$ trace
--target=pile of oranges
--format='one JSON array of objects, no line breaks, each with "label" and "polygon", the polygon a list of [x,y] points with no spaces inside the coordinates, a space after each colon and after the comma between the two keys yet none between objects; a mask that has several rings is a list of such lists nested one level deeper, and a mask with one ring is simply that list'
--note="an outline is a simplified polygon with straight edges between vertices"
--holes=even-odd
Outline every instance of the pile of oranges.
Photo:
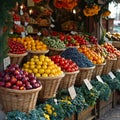
[{"label": "pile of oranges", "polygon": [[80,46],[82,47],[78,48],[79,52],[83,53],[85,56],[95,64],[101,64],[105,62],[105,61],[104,57],[99,54],[98,54],[89,48],[90,47],[84,46]]},{"label": "pile of oranges", "polygon": [[43,43],[43,42],[38,40],[34,40],[33,37],[27,37],[21,38],[17,37],[19,38],[13,38],[13,41],[15,41],[19,42],[23,44],[27,50],[31,50],[36,51],[37,50],[44,51],[48,50],[47,45]]}]

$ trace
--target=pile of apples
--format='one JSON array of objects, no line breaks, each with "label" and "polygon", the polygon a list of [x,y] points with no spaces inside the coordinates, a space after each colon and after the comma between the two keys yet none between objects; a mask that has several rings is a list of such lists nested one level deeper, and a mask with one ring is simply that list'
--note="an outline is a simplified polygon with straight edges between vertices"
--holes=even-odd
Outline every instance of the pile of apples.
[{"label": "pile of apples", "polygon": [[44,55],[36,56],[36,55],[27,62],[23,64],[23,69],[28,72],[30,73],[34,73],[36,77],[56,77],[61,75],[64,73],[60,70],[62,69],[56,65],[50,58]]},{"label": "pile of apples", "polygon": [[102,45],[110,54],[115,54],[116,57],[120,57],[120,51],[111,44],[112,43],[107,42]]},{"label": "pile of apples", "polygon": [[59,55],[54,55],[56,56],[51,56],[51,60],[53,60],[55,64],[56,64],[61,67],[62,71],[67,72],[73,72],[78,71],[79,68],[75,62],[74,62],[70,59],[66,59],[62,57]]},{"label": "pile of apples", "polygon": [[18,90],[25,90],[34,89],[40,87],[41,85],[40,81],[38,81],[34,75],[35,74],[29,73],[25,71],[20,68],[19,67],[17,64],[12,64],[14,65],[11,65],[3,71],[1,72],[0,73],[0,87],[2,87]]},{"label": "pile of apples", "polygon": [[27,51],[26,50],[23,44],[20,43],[12,40],[13,39],[9,39],[8,42],[9,49],[9,53],[16,54],[23,54]]}]

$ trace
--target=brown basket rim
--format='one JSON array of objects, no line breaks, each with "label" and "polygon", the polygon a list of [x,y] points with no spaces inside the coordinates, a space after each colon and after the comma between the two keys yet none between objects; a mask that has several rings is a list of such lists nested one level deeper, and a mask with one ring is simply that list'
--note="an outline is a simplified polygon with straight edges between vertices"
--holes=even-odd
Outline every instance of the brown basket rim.
[{"label": "brown basket rim", "polygon": [[63,72],[66,74],[72,74],[79,73],[79,69],[78,71],[70,72]]},{"label": "brown basket rim", "polygon": [[53,48],[49,47],[50,50],[61,51],[65,51],[67,49],[65,48],[60,49],[56,48]]},{"label": "brown basket rim", "polygon": [[52,79],[50,80],[55,79],[63,78],[65,75],[65,73],[62,74],[58,76],[52,77],[37,77],[37,79],[42,80],[49,80]]},{"label": "brown basket rim", "polygon": [[79,70],[85,70],[94,69],[95,67],[94,65],[93,67],[81,68],[79,66]]},{"label": "brown basket rim", "polygon": [[49,52],[49,50],[26,50],[30,53],[44,53],[44,54]]},{"label": "brown basket rim", "polygon": [[118,59],[116,58],[112,59],[106,59],[106,61],[114,61]]},{"label": "brown basket rim", "polygon": [[3,91],[14,93],[20,94],[23,93],[21,94],[32,93],[38,91],[40,91],[42,89],[42,85],[39,87],[34,89],[26,90],[17,90],[9,88],[1,87],[0,86],[0,90],[5,90]]},{"label": "brown basket rim", "polygon": [[18,54],[8,53],[8,56],[13,57],[22,57],[28,55],[28,52],[26,52],[22,54]]},{"label": "brown basket rim", "polygon": [[77,49],[81,46],[69,46],[66,48],[77,48]]},{"label": "brown basket rim", "polygon": [[94,64],[97,66],[105,65],[107,63],[105,62],[101,64]]}]

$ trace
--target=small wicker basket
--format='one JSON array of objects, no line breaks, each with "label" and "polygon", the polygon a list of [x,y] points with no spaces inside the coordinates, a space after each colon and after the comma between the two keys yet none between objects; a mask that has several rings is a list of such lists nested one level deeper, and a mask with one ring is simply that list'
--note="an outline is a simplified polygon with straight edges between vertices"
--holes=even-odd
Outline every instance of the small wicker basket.
[{"label": "small wicker basket", "polygon": [[107,62],[100,64],[98,64],[96,65],[94,71],[93,69],[92,78],[93,80],[97,75],[101,75],[102,73],[103,68],[106,63]]},{"label": "small wicker basket", "polygon": [[118,57],[116,61],[115,60],[112,67],[112,71],[114,71],[118,69],[120,69],[120,57]]},{"label": "small wicker basket", "polygon": [[49,48],[49,51],[48,56],[57,55],[61,54],[62,52],[66,50],[66,48],[61,49],[55,48]]},{"label": "small wicker basket", "polygon": [[116,63],[117,59],[109,59],[111,60],[107,59],[106,62],[106,63],[103,68],[102,72],[103,76],[104,74],[108,74],[112,69],[112,67],[115,61]]},{"label": "small wicker basket", "polygon": [[37,55],[38,56],[47,54],[49,51],[50,50],[40,51],[42,50],[38,50],[32,51],[34,50],[28,50],[28,53],[27,60],[29,60],[35,55]]},{"label": "small wicker basket", "polygon": [[83,84],[83,80],[86,79],[91,80],[92,75],[93,71],[95,68],[95,66],[91,67],[85,68],[79,68],[79,72],[76,78],[75,85],[76,86],[81,86]]},{"label": "small wicker basket", "polygon": [[28,53],[27,52],[23,54],[16,54],[8,53],[8,55],[10,58],[11,65],[12,64],[16,64],[20,65],[24,57],[27,56]]},{"label": "small wicker basket", "polygon": [[75,84],[75,82],[77,75],[79,72],[80,71],[76,71],[74,72],[65,72],[65,75],[62,79],[59,86],[59,90],[63,89],[67,89]]},{"label": "small wicker basket", "polygon": [[35,89],[29,90],[15,90],[7,88],[1,87],[0,88],[0,96],[1,102],[3,106],[3,110],[6,112],[13,111],[13,110],[17,110],[28,113],[30,111],[33,109],[35,109],[37,99],[39,91],[42,89],[42,85],[41,87]]},{"label": "small wicker basket", "polygon": [[64,74],[61,75],[57,77],[41,77],[37,78],[39,81],[40,79],[40,81],[42,85],[42,89],[39,93],[38,97],[38,101],[40,101],[44,102],[46,100],[55,96],[57,91],[62,78],[66,75]]}]

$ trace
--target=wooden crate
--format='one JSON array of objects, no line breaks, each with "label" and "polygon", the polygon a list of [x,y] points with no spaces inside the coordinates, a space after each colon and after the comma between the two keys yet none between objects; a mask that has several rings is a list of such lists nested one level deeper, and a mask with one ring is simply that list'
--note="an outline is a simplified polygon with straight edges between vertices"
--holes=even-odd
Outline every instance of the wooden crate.
[{"label": "wooden crate", "polygon": [[115,108],[119,103],[120,105],[120,91],[116,90],[113,92],[113,106],[111,107]]},{"label": "wooden crate", "polygon": [[68,117],[63,120],[76,120],[76,113],[74,113],[69,119]]},{"label": "wooden crate", "polygon": [[97,117],[100,118],[101,117],[111,110],[113,105],[113,92],[110,97],[107,101],[103,101],[102,99],[102,101],[98,99],[97,102],[96,107]]},{"label": "wooden crate", "polygon": [[90,106],[92,107],[89,107],[83,111],[78,114],[77,115],[77,120],[94,120],[96,117],[96,111],[95,106]]}]

